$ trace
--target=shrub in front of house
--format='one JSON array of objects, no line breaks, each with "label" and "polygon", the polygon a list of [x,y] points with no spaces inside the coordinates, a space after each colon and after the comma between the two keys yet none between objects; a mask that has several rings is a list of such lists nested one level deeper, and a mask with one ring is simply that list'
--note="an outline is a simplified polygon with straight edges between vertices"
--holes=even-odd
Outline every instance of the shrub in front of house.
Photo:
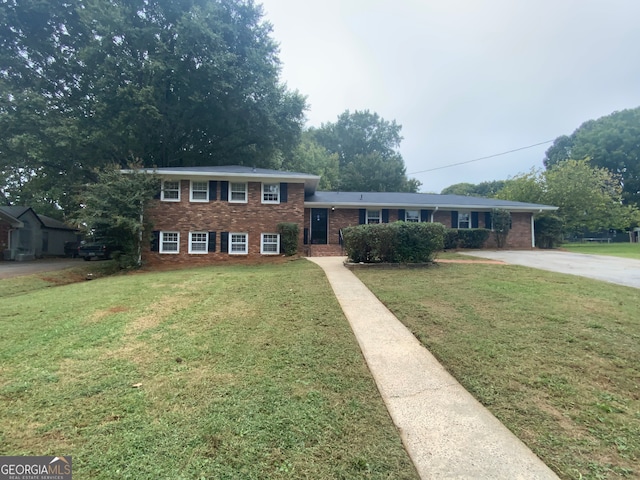
[{"label": "shrub in front of house", "polygon": [[438,223],[425,223],[401,222],[353,226],[343,229],[345,250],[351,262],[362,263],[423,263],[432,261],[436,253],[444,248],[445,227]]},{"label": "shrub in front of house", "polygon": [[277,231],[280,235],[280,248],[281,252],[288,256],[291,256],[296,254],[298,250],[298,244],[299,228],[297,223],[284,222],[277,225]]},{"label": "shrub in front of house", "polygon": [[491,231],[487,229],[446,229],[444,250],[457,249],[480,249],[488,239]]}]

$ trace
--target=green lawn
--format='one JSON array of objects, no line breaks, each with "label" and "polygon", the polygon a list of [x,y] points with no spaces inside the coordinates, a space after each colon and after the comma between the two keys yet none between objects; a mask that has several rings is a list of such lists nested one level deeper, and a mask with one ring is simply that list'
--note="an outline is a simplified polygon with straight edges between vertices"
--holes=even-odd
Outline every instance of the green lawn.
[{"label": "green lawn", "polygon": [[609,244],[605,243],[573,243],[563,244],[562,248],[568,251],[579,253],[615,256],[636,259],[640,259],[640,243],[613,243]]},{"label": "green lawn", "polygon": [[510,265],[440,264],[421,270],[357,270],[357,274],[459,381],[564,479],[640,478],[640,306],[640,290],[576,277]]},{"label": "green lawn", "polygon": [[298,478],[321,479],[409,479],[418,478],[383,404],[350,329],[320,268],[300,259],[272,266],[228,266],[116,276],[62,286],[64,274],[0,281],[0,419],[0,442],[2,455],[73,455],[74,479],[267,479]]}]

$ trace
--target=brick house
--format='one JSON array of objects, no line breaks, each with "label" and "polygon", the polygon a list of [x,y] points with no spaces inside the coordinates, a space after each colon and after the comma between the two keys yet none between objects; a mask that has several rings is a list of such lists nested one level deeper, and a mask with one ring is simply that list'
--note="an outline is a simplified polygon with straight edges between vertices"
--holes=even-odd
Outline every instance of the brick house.
[{"label": "brick house", "polygon": [[[455,228],[490,228],[490,211],[495,208],[510,210],[512,217],[512,228],[507,239],[507,248],[532,248],[534,236],[533,217],[535,213],[557,209],[551,206],[465,196],[411,193],[351,192],[328,192],[316,191],[320,177],[308,174],[238,166],[184,167],[150,169],[162,179],[162,189],[148,213],[154,225],[150,248],[143,256],[147,263],[206,263],[231,260],[264,258],[280,254],[280,240],[276,226],[282,222],[296,223],[300,226],[299,251],[312,256],[341,254],[341,228],[366,223],[394,222],[398,220],[436,222]],[[485,247],[495,246],[491,237]]]}]

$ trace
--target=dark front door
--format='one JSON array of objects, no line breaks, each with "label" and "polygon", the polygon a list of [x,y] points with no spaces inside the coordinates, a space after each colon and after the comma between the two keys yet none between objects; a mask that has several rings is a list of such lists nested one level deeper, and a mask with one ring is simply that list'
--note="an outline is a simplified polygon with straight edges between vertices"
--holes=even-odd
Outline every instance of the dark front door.
[{"label": "dark front door", "polygon": [[311,244],[327,244],[327,234],[328,226],[327,222],[328,218],[328,209],[316,208],[311,209]]}]

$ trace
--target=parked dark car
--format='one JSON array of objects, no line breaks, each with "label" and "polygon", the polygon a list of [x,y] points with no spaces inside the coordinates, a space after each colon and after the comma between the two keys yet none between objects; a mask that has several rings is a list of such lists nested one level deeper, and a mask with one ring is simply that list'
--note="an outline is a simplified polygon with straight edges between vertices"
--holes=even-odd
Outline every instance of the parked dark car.
[{"label": "parked dark car", "polygon": [[78,253],[78,249],[81,243],[77,242],[65,242],[64,245],[64,255],[67,257],[75,258],[79,256]]},{"label": "parked dark car", "polygon": [[78,256],[83,258],[85,261],[89,261],[93,258],[102,259],[111,259],[115,253],[121,251],[121,247],[111,243],[97,241],[99,242],[92,242],[81,244],[78,248]]}]

